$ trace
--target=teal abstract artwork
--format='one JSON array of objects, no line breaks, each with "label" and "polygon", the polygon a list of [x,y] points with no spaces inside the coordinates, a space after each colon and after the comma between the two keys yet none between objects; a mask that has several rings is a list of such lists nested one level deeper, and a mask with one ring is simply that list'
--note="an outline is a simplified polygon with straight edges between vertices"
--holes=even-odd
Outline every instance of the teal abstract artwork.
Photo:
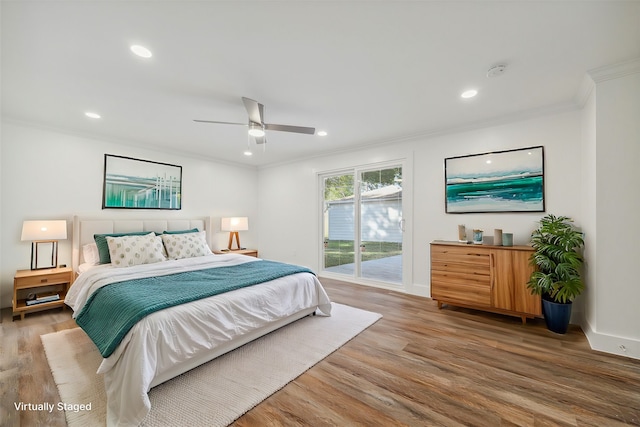
[{"label": "teal abstract artwork", "polygon": [[445,160],[445,179],[446,213],[518,212],[544,212],[544,151],[542,146],[447,158]]}]

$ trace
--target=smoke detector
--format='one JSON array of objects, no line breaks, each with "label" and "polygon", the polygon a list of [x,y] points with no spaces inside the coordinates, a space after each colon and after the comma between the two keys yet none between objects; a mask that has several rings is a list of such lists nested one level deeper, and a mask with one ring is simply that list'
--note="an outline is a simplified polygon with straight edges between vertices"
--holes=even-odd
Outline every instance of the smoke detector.
[{"label": "smoke detector", "polygon": [[491,78],[492,77],[496,77],[502,75],[506,70],[507,66],[504,64],[500,64],[490,68],[487,72],[487,77]]}]

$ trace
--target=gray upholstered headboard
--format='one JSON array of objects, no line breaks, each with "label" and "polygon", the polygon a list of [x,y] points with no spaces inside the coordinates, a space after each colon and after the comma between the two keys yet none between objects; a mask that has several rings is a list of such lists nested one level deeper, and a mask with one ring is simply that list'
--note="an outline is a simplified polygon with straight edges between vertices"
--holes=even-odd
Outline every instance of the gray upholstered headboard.
[{"label": "gray upholstered headboard", "polygon": [[78,271],[78,266],[83,262],[82,255],[82,249],[83,245],[94,242],[94,234],[117,233],[147,231],[152,232],[175,231],[197,228],[201,231],[205,231],[207,243],[211,246],[211,218],[207,217],[198,219],[170,219],[166,220],[158,219],[149,220],[103,219],[82,219],[75,215],[73,220],[72,255],[72,264],[74,271]]}]

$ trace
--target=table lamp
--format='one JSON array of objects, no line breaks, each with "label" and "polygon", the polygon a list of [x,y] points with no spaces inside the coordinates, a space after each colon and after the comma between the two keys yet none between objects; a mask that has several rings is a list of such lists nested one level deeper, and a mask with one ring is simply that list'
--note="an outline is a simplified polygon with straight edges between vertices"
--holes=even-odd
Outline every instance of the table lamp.
[{"label": "table lamp", "polygon": [[[239,231],[248,231],[248,217],[225,217],[221,219],[221,231],[230,231],[228,246],[228,250],[234,250],[245,249],[240,246]],[[237,244],[237,249],[232,249],[232,244],[235,237]]]},{"label": "table lamp", "polygon": [[67,222],[64,220],[43,220],[39,221],[24,221],[21,236],[21,241],[32,241],[31,256],[31,270],[54,268],[57,266],[58,252],[58,240],[62,240],[67,239]]}]

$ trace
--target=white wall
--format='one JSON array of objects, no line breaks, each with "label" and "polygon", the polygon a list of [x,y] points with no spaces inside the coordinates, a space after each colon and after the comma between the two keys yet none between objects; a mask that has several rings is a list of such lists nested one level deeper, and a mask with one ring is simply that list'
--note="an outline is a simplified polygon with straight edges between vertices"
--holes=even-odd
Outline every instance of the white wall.
[{"label": "white wall", "polygon": [[597,208],[597,173],[596,142],[596,93],[593,89],[582,111],[582,170],[581,174],[582,178],[581,198],[582,202],[581,210],[583,214],[583,230],[585,239],[584,258],[585,258],[584,273],[585,290],[583,298],[585,302],[583,323],[596,325],[596,308],[597,296],[596,292],[597,252],[597,224],[596,220]]},{"label": "white wall", "polygon": [[405,220],[412,221],[412,282],[401,290],[415,294],[429,295],[429,241],[436,239],[457,240],[457,224],[488,230],[501,227],[505,232],[514,232],[514,244],[526,244],[542,213],[494,214],[446,214],[444,203],[444,178],[443,165],[445,157],[540,145],[545,146],[546,212],[574,217],[580,225],[580,193],[575,191],[580,185],[581,116],[579,110],[564,113],[480,129],[385,145],[261,169],[259,173],[260,235],[260,249],[263,256],[306,265],[318,271],[320,257],[319,202],[317,174],[347,167],[408,158],[413,165],[413,173],[403,173],[403,185],[412,184],[412,190],[403,195],[413,194],[413,211],[404,213]]},{"label": "white wall", "polygon": [[[640,180],[640,126],[640,59],[605,72],[600,70],[593,75],[596,85],[592,101],[595,105],[595,112],[585,109],[588,120],[595,121],[589,127],[591,132],[595,129],[595,145],[591,133],[585,135],[583,143],[590,150],[589,165],[595,168],[595,195],[589,207],[595,214],[595,225],[597,232],[596,249],[588,269],[588,281],[590,302],[583,329],[594,349],[640,358],[640,282],[636,268],[639,252],[635,235],[640,202],[637,184]],[[632,74],[627,73],[630,67],[635,67]],[[586,108],[594,108],[589,103]]]},{"label": "white wall", "polygon": [[[258,229],[252,224],[258,215],[257,184],[257,170],[151,150],[123,143],[67,134],[57,131],[36,128],[17,123],[3,121],[2,126],[2,146],[0,188],[2,196],[0,233],[3,237],[0,248],[1,269],[0,282],[1,307],[10,307],[14,273],[18,269],[28,269],[30,264],[30,242],[20,242],[22,221],[32,219],[68,219],[69,240],[60,242],[59,263],[71,264],[71,222],[73,215],[95,218],[133,217],[142,219],[153,218],[170,218],[238,216],[249,216],[250,230],[241,234],[243,246],[258,247]],[[183,169],[183,205],[180,211],[105,210],[101,210],[104,157],[105,153],[180,165]],[[214,234],[213,248],[227,247],[228,233],[219,232]],[[219,230],[219,221],[214,221],[214,230]]]}]

